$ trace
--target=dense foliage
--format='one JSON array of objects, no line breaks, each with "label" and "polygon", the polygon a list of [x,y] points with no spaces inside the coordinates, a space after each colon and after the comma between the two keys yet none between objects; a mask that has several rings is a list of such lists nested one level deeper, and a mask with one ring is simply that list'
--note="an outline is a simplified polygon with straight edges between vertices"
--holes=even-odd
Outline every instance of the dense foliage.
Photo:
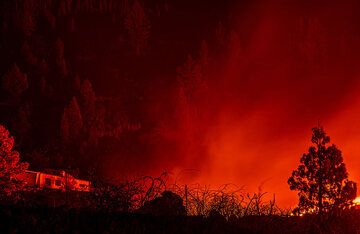
[{"label": "dense foliage", "polygon": [[0,199],[4,199],[4,196],[8,197],[13,196],[17,192],[22,189],[24,185],[22,180],[17,177],[22,174],[28,168],[28,163],[20,162],[20,156],[18,152],[13,149],[14,145],[14,138],[9,136],[9,132],[4,126],[0,125]]},{"label": "dense foliage", "polygon": [[[97,175],[107,174],[110,162],[114,161],[127,174],[131,173],[137,159],[146,163],[152,160],[159,160],[170,151],[180,151],[184,149],[183,144],[194,140],[187,151],[203,150],[197,136],[203,131],[198,126],[205,116],[198,116],[202,92],[206,91],[206,82],[208,78],[211,53],[205,40],[197,53],[187,49],[199,44],[204,37],[203,32],[197,32],[199,38],[189,40],[185,34],[166,35],[162,34],[170,29],[177,33],[176,24],[183,25],[172,17],[187,4],[171,3],[165,0],[148,1],[138,0],[101,0],[41,1],[27,0],[5,1],[0,2],[0,19],[1,23],[0,44],[0,119],[15,135],[24,159],[31,164],[32,169],[59,168],[78,170],[83,176],[88,177],[90,171],[96,171]],[[220,17],[212,17],[211,25],[215,26]],[[159,101],[163,96],[167,96],[167,102]],[[183,45],[175,45],[176,41],[182,41]],[[148,168],[137,168],[145,173]],[[190,152],[178,152],[184,156]],[[166,88],[158,91],[166,83]],[[188,53],[193,55],[185,59]],[[213,38],[214,45],[218,39]]]},{"label": "dense foliage", "polygon": [[356,196],[356,183],[352,181],[348,180],[348,174],[343,159],[341,151],[333,144],[329,145],[331,137],[327,136],[323,128],[319,126],[312,129],[312,135],[311,142],[314,144],[309,149],[308,153],[303,154],[300,160],[300,164],[297,169],[293,171],[291,176],[288,181],[291,190],[298,190],[299,202],[298,207],[296,211],[301,213],[312,212],[327,212],[338,209],[349,207]]}]

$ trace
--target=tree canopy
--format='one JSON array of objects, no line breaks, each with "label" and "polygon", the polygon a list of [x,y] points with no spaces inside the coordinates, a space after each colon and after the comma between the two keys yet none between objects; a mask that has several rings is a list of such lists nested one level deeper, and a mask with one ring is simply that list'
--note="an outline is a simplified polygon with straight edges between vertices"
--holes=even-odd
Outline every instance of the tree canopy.
[{"label": "tree canopy", "polygon": [[327,135],[322,127],[318,126],[313,128],[311,141],[313,145],[309,147],[308,152],[303,154],[300,160],[300,164],[297,169],[293,171],[291,177],[287,180],[291,190],[298,190],[299,202],[296,211],[300,213],[321,213],[330,211],[336,209],[340,209],[349,206],[354,198],[356,197],[356,183],[348,179],[348,175],[345,164],[343,161],[342,152],[333,144],[330,145],[330,137]]},{"label": "tree canopy", "polygon": [[16,177],[23,173],[28,167],[28,163],[20,162],[20,157],[18,152],[13,150],[14,142],[14,138],[9,136],[9,132],[4,126],[0,125],[0,196],[9,196],[20,189],[23,184],[21,180]]}]

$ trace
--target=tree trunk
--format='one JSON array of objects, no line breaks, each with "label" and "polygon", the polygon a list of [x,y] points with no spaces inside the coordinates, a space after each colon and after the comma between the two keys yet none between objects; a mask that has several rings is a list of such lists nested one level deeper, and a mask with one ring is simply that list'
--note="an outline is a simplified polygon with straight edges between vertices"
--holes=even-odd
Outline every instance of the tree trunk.
[{"label": "tree trunk", "polygon": [[318,180],[319,184],[318,201],[319,213],[321,216],[323,212],[323,201],[322,203],[323,195],[323,181],[322,174],[323,167],[322,169],[323,159],[321,149],[321,145],[318,145],[318,149],[319,165],[319,176]]}]

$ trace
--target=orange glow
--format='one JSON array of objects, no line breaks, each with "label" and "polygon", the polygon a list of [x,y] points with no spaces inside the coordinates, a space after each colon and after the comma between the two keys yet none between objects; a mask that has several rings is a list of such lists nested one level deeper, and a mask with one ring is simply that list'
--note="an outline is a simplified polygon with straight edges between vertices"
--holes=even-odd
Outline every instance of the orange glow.
[{"label": "orange glow", "polygon": [[[206,140],[207,158],[203,155],[193,155],[194,165],[201,172],[195,179],[201,183],[216,185],[227,183],[234,183],[245,187],[245,191],[257,191],[258,187],[270,194],[276,194],[277,203],[283,207],[294,206],[298,203],[296,192],[291,192],[286,182],[292,171],[297,167],[300,157],[310,147],[311,128],[320,121],[331,138],[331,142],[337,145],[341,150],[351,179],[357,181],[360,175],[359,160],[360,149],[357,143],[360,139],[360,117],[359,72],[350,66],[357,55],[348,53],[336,49],[339,42],[326,35],[326,30],[342,25],[347,28],[349,22],[333,22],[334,17],[320,10],[313,14],[311,20],[320,22],[322,29],[310,29],[313,37],[314,47],[306,47],[310,41],[288,42],[289,34],[301,35],[302,12],[298,11],[291,17],[283,12],[281,7],[258,4],[253,13],[260,17],[245,40],[249,44],[243,43],[240,54],[246,61],[239,60],[236,65],[226,60],[224,70],[219,76],[224,80],[221,87],[215,86],[211,93],[222,93],[221,100],[216,100],[217,96],[210,95],[207,99],[212,105],[202,104],[201,109],[216,109],[216,117],[202,122],[195,122],[196,126],[206,126],[204,134]],[[315,60],[308,64],[302,60],[301,55],[295,53],[297,43],[303,43],[311,61],[313,55],[320,57],[321,62]],[[320,41],[332,54],[319,54],[316,41]],[[350,4],[337,9],[337,15],[346,14]],[[247,26],[246,22],[238,22],[239,33]],[[344,34],[344,41],[350,40],[351,35]],[[201,165],[195,163],[198,157],[202,158]],[[353,44],[347,44],[343,46],[351,48]]]},{"label": "orange glow", "polygon": [[[297,203],[297,194],[289,190],[287,180],[299,163],[300,156],[307,151],[310,144],[311,130],[319,121],[331,139],[342,151],[350,179],[358,182],[360,159],[360,99],[359,40],[358,32],[354,35],[354,22],[358,22],[357,12],[353,12],[355,1],[351,1],[347,4],[330,4],[321,8],[290,4],[268,4],[264,1],[259,2],[240,10],[246,14],[234,14],[232,25],[239,36],[238,55],[229,51],[214,59],[219,68],[211,69],[207,90],[201,93],[197,103],[186,106],[174,105],[178,128],[167,127],[166,122],[159,127],[161,143],[153,153],[151,160],[135,164],[137,170],[143,170],[147,173],[159,174],[164,168],[175,173],[179,171],[192,171],[182,176],[182,183],[198,183],[216,186],[231,183],[237,184],[248,192],[255,192],[260,188],[270,195],[275,194],[277,204],[281,207],[294,207]],[[133,169],[127,164],[122,171],[118,168],[121,163],[111,162],[105,166],[114,168],[105,171],[111,175]],[[157,108],[149,107],[153,119],[161,119],[164,114],[160,111],[162,107],[159,103]],[[174,104],[176,97],[170,96]],[[144,169],[149,164],[149,170]]]},{"label": "orange glow", "polygon": [[353,201],[354,204],[356,205],[360,205],[360,196],[358,197],[356,197]]}]

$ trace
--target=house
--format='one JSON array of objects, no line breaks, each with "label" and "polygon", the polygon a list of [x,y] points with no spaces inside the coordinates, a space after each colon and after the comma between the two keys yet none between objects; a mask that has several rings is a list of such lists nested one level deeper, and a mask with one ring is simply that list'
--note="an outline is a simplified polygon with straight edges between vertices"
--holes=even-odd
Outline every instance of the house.
[{"label": "house", "polygon": [[27,187],[32,187],[36,188],[40,190],[45,189],[53,189],[65,191],[75,191],[90,192],[91,186],[90,181],[78,179],[74,177],[68,173],[64,171],[54,170],[48,170],[45,172],[39,172],[28,170],[24,171],[26,172],[17,178],[22,179]]}]

